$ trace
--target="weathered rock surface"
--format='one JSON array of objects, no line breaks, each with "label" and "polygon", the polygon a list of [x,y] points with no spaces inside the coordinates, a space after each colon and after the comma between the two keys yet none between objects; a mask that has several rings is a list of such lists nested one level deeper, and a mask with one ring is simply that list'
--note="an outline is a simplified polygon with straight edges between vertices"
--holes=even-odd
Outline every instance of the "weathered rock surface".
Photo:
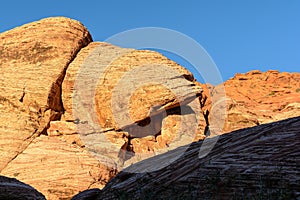
[{"label": "weathered rock surface", "polygon": [[32,140],[36,136],[44,132],[48,125],[49,121],[58,118],[63,109],[60,97],[60,86],[67,66],[79,50],[91,40],[89,33],[79,22],[64,18],[50,18],[19,27],[9,31],[5,32],[0,35],[0,66],[1,70],[0,87],[0,107],[1,111],[0,130],[0,149],[2,157],[0,164],[0,169],[4,168],[10,160],[20,153]]},{"label": "weathered rock surface", "polygon": [[[195,138],[203,140],[206,123],[201,108],[199,97],[201,97],[202,89],[191,73],[182,67],[158,53],[150,51],[127,49],[114,46],[106,43],[94,42],[81,50],[66,71],[66,75],[63,85],[62,95],[64,106],[66,110],[62,119],[66,121],[77,121],[79,131],[84,144],[98,156],[112,159],[120,167],[131,164],[164,151],[192,142]],[[180,137],[184,134],[186,138]]]},{"label": "weathered rock surface", "polygon": [[[224,87],[226,92],[226,110],[227,112],[224,127],[221,132],[228,132],[257,125],[276,121],[293,117],[300,115],[300,73],[292,73],[280,72],[272,70],[265,72],[255,70],[244,74],[238,74],[234,77],[223,84],[215,87],[207,85],[210,89],[210,99],[213,98],[218,99],[225,96],[222,92],[222,87]],[[218,111],[220,107],[208,104],[209,108],[211,114]]]},{"label": "weathered rock surface", "polygon": [[64,18],[50,18],[19,27],[9,31],[5,32],[0,35],[0,60],[1,72],[0,85],[1,89],[0,96],[1,109],[0,132],[1,142],[0,147],[2,158],[0,162],[0,169],[3,169],[9,161],[19,153],[38,135],[45,132],[49,122],[54,119],[58,118],[63,109],[60,96],[60,86],[67,66],[72,60],[76,53],[91,40],[89,33],[79,22]]},{"label": "weathered rock surface", "polygon": [[[202,90],[200,86],[194,79],[191,73],[174,62],[155,52],[120,48],[106,43],[93,42],[89,33],[83,25],[76,21],[65,18],[59,17],[45,19],[19,27],[1,34],[0,49],[1,56],[0,103],[1,118],[0,123],[0,151],[1,155],[0,168],[1,174],[16,178],[29,184],[41,191],[49,199],[60,199],[69,198],[80,191],[93,187],[101,188],[117,173],[117,169],[125,164],[132,163],[190,142],[195,138],[204,138],[205,120],[202,115],[196,115],[190,109],[201,110],[200,99]],[[127,107],[118,102],[128,103],[129,122],[123,119]],[[87,138],[78,134],[86,126]],[[83,94],[80,99],[76,99],[78,87]],[[99,156],[103,151],[108,152],[109,158]],[[85,108],[84,112],[78,109],[74,115],[74,104],[76,108]],[[97,143],[99,134],[106,139]],[[92,121],[85,119],[87,114],[92,116]],[[119,113],[120,120],[116,120],[115,113]],[[96,149],[91,148],[89,142],[96,145]],[[145,155],[134,158],[137,153]],[[187,109],[180,110],[179,105]],[[123,94],[124,90],[132,93]],[[93,156],[90,151],[97,151]]]},{"label": "weathered rock surface", "polygon": [[[188,149],[179,159],[160,170],[156,171],[151,171],[155,166],[170,161],[175,154],[183,147],[171,151],[130,166],[132,172],[138,172],[147,168],[149,172],[139,173],[135,173],[121,172],[106,185],[96,199],[174,199],[229,199],[233,198],[268,199],[300,199],[300,173],[299,169],[300,157],[300,153],[298,148],[300,144],[300,117],[290,119],[236,131],[226,134],[221,135],[218,141],[209,154],[205,157],[199,158],[199,151],[203,141],[191,144]],[[209,143],[214,139],[210,139],[205,142]]]},{"label": "weathered rock surface", "polygon": [[13,178],[9,178],[4,176],[0,176],[0,199],[11,200],[25,200],[23,199],[45,200],[45,198],[43,194],[42,194],[32,187]]},{"label": "weathered rock surface", "polygon": [[113,169],[107,166],[111,166],[111,164],[106,166],[104,163],[100,163],[88,152],[76,144],[71,144],[71,140],[69,138],[61,137],[48,137],[42,135],[34,140],[26,149],[26,150],[12,161],[10,163],[8,167],[4,169],[1,173],[11,177],[16,177],[20,180],[25,180],[44,194],[49,199],[67,199],[81,191],[85,190],[91,187],[95,187],[102,188],[117,172]]},{"label": "weathered rock surface", "polygon": [[102,164],[83,149],[78,136],[72,130],[72,124],[61,124],[59,129],[55,126],[48,130],[51,121],[59,119],[64,110],[61,97],[61,85],[67,68],[78,52],[92,40],[90,34],[83,25],[76,21],[59,17],[44,19],[40,21],[28,24],[0,34],[0,67],[1,71],[0,84],[0,152],[1,156],[0,165],[1,174],[16,178],[29,184],[41,191],[49,199],[69,198],[73,195],[93,185],[101,188],[116,172]]},{"label": "weathered rock surface", "polygon": [[[131,51],[119,57],[112,62],[105,71],[103,78],[99,80],[95,97],[96,109],[100,123],[106,128],[114,127],[115,129],[122,128],[129,126],[135,122],[139,122],[156,113],[149,113],[150,109],[158,113],[179,106],[179,104],[184,105],[193,100],[201,94],[202,88],[196,86],[195,81],[192,74],[184,68],[160,54],[156,52],[137,50],[131,50]],[[124,101],[125,105],[113,105],[116,112],[120,112],[119,120],[125,123],[116,122],[116,115],[110,105],[113,99],[114,94],[116,103],[128,98],[129,102]],[[131,120],[127,122],[125,118],[128,113]],[[154,106],[158,108],[153,109]]]},{"label": "weathered rock surface", "polygon": [[[253,71],[243,75],[238,75],[224,84],[226,91],[226,99],[221,85],[216,87],[198,84],[190,72],[162,55],[152,51],[128,49],[101,42],[94,42],[86,28],[78,22],[67,18],[57,17],[40,20],[0,34],[0,113],[0,170],[1,174],[16,178],[31,185],[43,193],[47,199],[67,199],[79,192],[94,187],[102,188],[123,167],[204,138],[209,126],[211,133],[220,133],[300,115],[299,98],[300,90],[298,73],[279,73],[275,71],[265,72]],[[224,129],[218,129],[219,116],[226,121]],[[94,195],[95,190],[91,190],[86,196]],[[224,115],[223,110],[227,110],[228,114]]]}]

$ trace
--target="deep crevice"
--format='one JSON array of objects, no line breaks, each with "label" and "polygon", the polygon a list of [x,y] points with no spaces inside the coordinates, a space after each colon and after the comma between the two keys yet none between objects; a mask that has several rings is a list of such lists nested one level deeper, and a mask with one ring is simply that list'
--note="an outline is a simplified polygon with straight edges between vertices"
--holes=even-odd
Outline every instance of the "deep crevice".
[{"label": "deep crevice", "polygon": [[25,91],[25,87],[23,87],[23,92],[21,98],[19,100],[22,104],[26,93]]},{"label": "deep crevice", "polygon": [[63,70],[57,79],[52,85],[48,96],[47,105],[47,109],[44,111],[49,110],[51,110],[51,115],[48,123],[44,129],[43,128],[42,134],[46,134],[47,136],[47,130],[50,126],[50,122],[53,121],[62,119],[61,118],[62,114],[64,114],[65,110],[62,99],[62,86],[67,70],[70,65],[76,58],[79,52],[85,47],[93,41],[91,36],[89,32],[88,35],[84,38],[78,42],[80,46],[71,56],[70,60],[66,63]]},{"label": "deep crevice", "polygon": [[207,111],[203,111],[203,115],[205,120],[206,125],[204,131],[204,135],[206,136],[210,136],[209,125],[210,125],[209,122],[209,110],[205,110]]},{"label": "deep crevice", "polygon": [[[53,110],[57,112],[61,112],[62,115],[65,111],[65,109],[63,105],[62,96],[62,84],[64,80],[66,73],[67,70],[70,65],[76,58],[79,52],[91,42],[93,41],[91,39],[89,40],[85,38],[83,39],[88,41],[84,42],[80,42],[82,43],[82,46],[76,50],[64,67],[63,71],[62,72],[55,82],[53,83],[48,96],[48,100],[47,105],[48,103],[48,108]],[[57,98],[57,100],[52,98],[55,97]]]}]

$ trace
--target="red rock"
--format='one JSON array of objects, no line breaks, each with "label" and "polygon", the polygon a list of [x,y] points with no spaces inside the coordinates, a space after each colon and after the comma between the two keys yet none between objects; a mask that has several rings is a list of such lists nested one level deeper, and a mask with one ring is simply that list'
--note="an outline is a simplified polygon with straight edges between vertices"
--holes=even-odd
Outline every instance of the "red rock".
[{"label": "red rock", "polygon": [[[292,73],[280,72],[273,70],[262,72],[257,71],[251,71],[245,74],[240,74],[225,82],[224,85],[226,92],[226,110],[227,112],[224,127],[222,132],[227,132],[257,125],[276,121],[293,117],[300,115],[299,105],[300,103],[299,93],[300,89],[300,73]],[[217,99],[225,95],[220,93],[221,88],[224,84],[211,88],[212,97]],[[214,112],[210,111],[212,116]],[[219,112],[217,109],[215,112]]]}]

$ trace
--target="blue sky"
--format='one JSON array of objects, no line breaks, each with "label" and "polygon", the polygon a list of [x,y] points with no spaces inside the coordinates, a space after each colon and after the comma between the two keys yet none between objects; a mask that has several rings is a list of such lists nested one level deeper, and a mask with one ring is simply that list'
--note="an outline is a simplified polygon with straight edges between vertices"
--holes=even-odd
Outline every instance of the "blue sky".
[{"label": "blue sky", "polygon": [[[0,33],[17,26],[43,18],[51,16],[64,16],[79,20],[89,29],[95,41],[102,41],[115,34],[130,29],[144,27],[160,27],[172,29],[187,35],[195,40],[205,48],[218,67],[224,80],[230,79],[236,73],[243,73],[255,69],[265,71],[269,69],[292,72],[300,72],[300,1],[296,0],[193,0],[186,1],[170,0],[127,0],[85,1],[67,0],[35,1],[31,0],[23,1],[12,0],[1,2],[0,22]],[[189,64],[182,59],[169,55],[179,63],[189,68]]]}]

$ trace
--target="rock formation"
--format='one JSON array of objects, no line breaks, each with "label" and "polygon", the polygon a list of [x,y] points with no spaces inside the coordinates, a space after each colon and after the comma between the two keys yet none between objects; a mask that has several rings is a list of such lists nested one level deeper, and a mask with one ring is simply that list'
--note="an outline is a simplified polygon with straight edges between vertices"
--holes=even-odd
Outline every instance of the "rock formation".
[{"label": "rock formation", "polygon": [[[62,93],[65,110],[63,120],[71,122],[79,119],[79,131],[86,146],[94,152],[96,157],[106,163],[116,161],[118,166],[129,165],[145,158],[191,142],[196,138],[204,139],[205,122],[200,103],[202,89],[191,73],[174,62],[155,52],[120,48],[106,43],[95,42],[82,49],[67,70],[63,85]],[[190,130],[180,131],[185,134],[185,138],[179,133],[179,129],[187,126]],[[114,158],[107,162],[106,158]],[[73,91],[77,91],[74,98]]]},{"label": "rock formation", "polygon": [[[281,73],[274,71],[263,72],[253,71],[246,74],[240,74],[218,86],[198,83],[190,72],[157,52],[123,48],[102,42],[93,42],[88,30],[79,22],[64,17],[55,17],[33,22],[0,34],[0,68],[1,72],[0,83],[0,156],[0,171],[3,175],[15,178],[32,186],[45,195],[47,199],[63,199],[70,198],[79,192],[92,188],[101,188],[123,168],[137,162],[205,138],[207,133],[217,134],[300,115],[299,99],[300,89],[299,73]],[[83,196],[95,195],[97,190],[88,190]],[[162,162],[155,170],[165,167]],[[222,119],[226,123],[223,127]]]},{"label": "rock formation", "polygon": [[[300,199],[299,185],[300,177],[299,165],[300,161],[300,154],[298,148],[300,144],[300,117],[244,129],[221,135],[217,143],[207,157],[199,158],[199,151],[203,141],[191,144],[187,151],[179,159],[162,169],[143,173],[137,173],[121,172],[108,183],[101,192],[96,199],[171,199],[228,199],[235,198],[239,199],[243,198],[252,199]],[[134,171],[138,172],[142,169],[149,168],[167,161],[181,148],[177,149],[130,166],[132,169],[126,171]]]},{"label": "rock formation", "polygon": [[[0,131],[0,149],[1,153],[0,170],[3,175],[14,177],[31,185],[43,193],[49,199],[69,198],[80,191],[95,187],[102,188],[118,171],[121,167],[191,142],[195,137],[204,139],[205,120],[202,114],[200,103],[202,90],[189,71],[158,53],[150,51],[139,51],[131,49],[125,49],[105,43],[93,42],[89,33],[83,25],[76,21],[65,18],[59,17],[45,19],[19,27],[1,34],[0,49],[1,54],[0,103],[1,114]],[[123,113],[127,112],[125,107],[118,107],[123,99],[128,100],[128,111],[131,120],[123,120]],[[124,75],[135,85],[118,84]],[[192,127],[190,136],[181,130],[180,125],[188,128]],[[110,110],[113,99],[116,103],[114,109],[120,109],[114,112]],[[90,122],[85,114],[96,113]],[[116,92],[111,92],[120,85],[126,87]],[[116,121],[113,114],[118,113],[122,120]],[[80,99],[75,99],[81,91],[83,95]],[[134,92],[123,95],[119,95],[124,91]],[[87,66],[88,72],[86,75],[83,66]],[[98,142],[99,135],[105,139]],[[103,151],[108,152],[105,156],[101,157]],[[74,107],[80,110],[74,114]],[[102,128],[95,130],[95,125]],[[135,88],[140,82],[144,83]],[[80,112],[83,107],[85,112]],[[139,157],[134,156],[139,153]]]},{"label": "rock formation", "polygon": [[[223,130],[220,132],[231,132],[231,131],[276,121],[293,117],[300,116],[300,73],[293,73],[279,72],[274,70],[270,70],[266,72],[262,72],[258,70],[254,70],[244,74],[237,74],[232,78],[224,83],[215,87],[209,85],[205,86],[210,90],[209,99],[213,98],[217,99],[226,96],[226,116]],[[207,108],[210,113],[218,112],[219,106],[215,106],[210,105],[208,100]],[[226,94],[221,94],[226,90]]]},{"label": "rock formation", "polygon": [[1,135],[1,152],[2,158],[0,162],[0,169],[5,168],[8,163],[28,146],[33,139],[46,131],[48,125],[50,120],[58,119],[63,109],[60,96],[60,88],[66,68],[79,50],[91,40],[89,33],[77,22],[61,18],[54,19],[46,19],[5,32],[0,35],[1,73],[0,85],[1,89],[0,97],[1,107],[0,133]]},{"label": "rock formation", "polygon": [[[78,146],[75,142],[79,136],[69,132],[63,135],[57,134],[46,134],[50,125],[50,121],[59,120],[64,111],[61,96],[61,85],[64,78],[66,69],[76,56],[78,52],[92,40],[90,34],[83,25],[76,21],[65,18],[50,18],[25,25],[0,34],[0,67],[1,71],[0,86],[0,108],[1,112],[0,129],[0,152],[1,156],[0,165],[1,174],[19,179],[33,186],[43,193],[49,199],[67,198],[91,186],[102,187],[116,172],[97,161],[89,152]],[[62,126],[59,131],[67,131]]]}]

